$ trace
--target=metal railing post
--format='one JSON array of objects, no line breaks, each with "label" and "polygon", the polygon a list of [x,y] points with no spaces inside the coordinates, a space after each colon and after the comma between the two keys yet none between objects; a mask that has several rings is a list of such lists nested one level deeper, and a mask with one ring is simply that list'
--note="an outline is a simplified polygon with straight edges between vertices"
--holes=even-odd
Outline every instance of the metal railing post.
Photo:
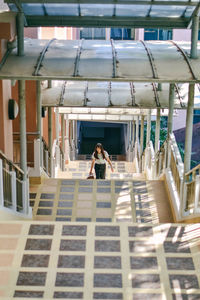
[{"label": "metal railing post", "polygon": [[11,171],[10,173],[11,177],[11,193],[12,209],[15,211],[17,211],[17,196],[16,181],[16,175],[15,171]]}]

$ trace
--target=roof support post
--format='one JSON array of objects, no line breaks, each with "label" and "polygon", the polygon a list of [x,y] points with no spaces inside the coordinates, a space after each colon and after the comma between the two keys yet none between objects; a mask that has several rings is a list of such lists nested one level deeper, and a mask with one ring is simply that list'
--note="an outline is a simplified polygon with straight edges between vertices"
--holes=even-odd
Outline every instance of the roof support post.
[{"label": "roof support post", "polygon": [[48,107],[48,144],[50,155],[50,174],[52,178],[52,108],[50,107]]},{"label": "roof support post", "polygon": [[65,153],[66,163],[68,163],[70,159],[70,148],[69,144],[70,146],[69,139],[69,123],[68,114],[65,115],[66,123],[65,125],[66,129],[66,142]]},{"label": "roof support post", "polygon": [[151,109],[148,109],[147,118],[147,125],[146,140],[146,147],[148,147],[150,141],[151,129]]},{"label": "roof support post", "polygon": [[18,11],[17,18],[17,38],[18,56],[24,56],[24,13],[20,11],[19,13]]},{"label": "roof support post", "polygon": [[184,155],[184,174],[188,172],[190,169],[191,161],[192,143],[193,125],[193,117],[194,99],[195,85],[193,84],[189,84],[188,106],[187,109],[186,125],[185,140],[185,145],[184,150],[185,148]]},{"label": "roof support post", "polygon": [[136,119],[136,142],[140,141],[139,140],[139,116],[137,116]]},{"label": "roof support post", "polygon": [[192,21],[192,28],[191,43],[191,47],[190,56],[193,60],[194,59],[198,58],[197,48],[198,44],[198,40],[199,26],[199,18],[198,13],[194,15]]},{"label": "roof support post", "polygon": [[132,123],[132,144],[134,148],[135,140],[135,120],[133,120]]},{"label": "roof support post", "polygon": [[43,155],[42,138],[42,116],[41,112],[42,108],[41,101],[41,85],[40,81],[36,81],[36,90],[37,112],[37,127],[38,137],[40,141],[40,165],[43,166]]},{"label": "roof support post", "polygon": [[52,88],[52,81],[50,80],[48,80],[48,88]]},{"label": "roof support post", "polygon": [[65,123],[64,114],[61,115],[62,130],[62,150],[64,155],[63,160],[62,167],[63,165],[63,172],[65,168]]},{"label": "roof support post", "polygon": [[72,120],[72,157],[74,161],[76,158],[76,151],[77,135],[77,125],[76,121],[77,122],[76,120]]},{"label": "roof support post", "polygon": [[142,115],[141,117],[141,121],[140,136],[140,157],[139,168],[141,174],[142,171],[142,158],[143,154],[144,138],[144,115]]},{"label": "roof support post", "polygon": [[55,123],[56,131],[56,140],[58,147],[59,145],[59,110],[57,107],[55,110],[55,117],[56,125]]},{"label": "roof support post", "polygon": [[175,84],[170,84],[169,89],[169,107],[168,122],[168,138],[169,136],[172,132],[173,124],[173,118],[174,102],[174,98],[175,88]]},{"label": "roof support post", "polygon": [[20,166],[21,168],[24,172],[24,180],[26,180],[27,176],[27,147],[26,128],[26,110],[25,91],[25,82],[24,80],[20,80],[18,81],[19,103],[20,121]]},{"label": "roof support post", "polygon": [[168,122],[168,135],[167,146],[168,154],[166,156],[167,161],[166,164],[169,168],[170,162],[170,154],[171,152],[169,150],[169,137],[170,135],[173,131],[173,119],[174,103],[174,98],[175,88],[175,84],[170,84],[169,89],[169,105]]},{"label": "roof support post", "polygon": [[127,125],[127,136],[128,144],[127,142],[128,146],[127,153],[128,160],[129,162],[131,161],[131,157],[132,141],[132,127],[131,129],[132,125],[130,120]]},{"label": "roof support post", "polygon": [[160,147],[160,108],[157,108],[156,122],[156,126],[155,141],[155,153],[157,153],[159,151]]}]

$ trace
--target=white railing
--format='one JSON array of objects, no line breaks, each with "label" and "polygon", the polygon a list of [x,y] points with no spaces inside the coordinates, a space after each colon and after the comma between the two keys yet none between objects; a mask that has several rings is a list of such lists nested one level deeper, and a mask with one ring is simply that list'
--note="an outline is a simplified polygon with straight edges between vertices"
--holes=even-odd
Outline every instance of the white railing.
[{"label": "white railing", "polygon": [[160,150],[155,154],[152,142],[151,141],[144,151],[143,164],[143,171],[145,171],[148,179],[159,179],[161,175],[165,175],[168,187],[171,197],[177,221],[185,220],[185,219],[198,216],[200,218],[200,165],[197,166],[184,175],[184,166],[176,141],[174,134],[170,134],[169,138],[165,141]]},{"label": "white railing", "polygon": [[186,205],[186,209],[189,213],[200,214],[200,164],[194,168],[187,173],[185,175],[186,184],[185,185]]},{"label": "white railing", "polygon": [[11,161],[0,151],[0,208],[7,211],[20,216],[30,218],[32,217],[32,211],[29,205],[29,180],[22,170],[16,165]]},{"label": "white railing", "polygon": [[144,151],[143,160],[143,170],[145,170],[147,178],[148,179],[153,180],[151,179],[155,179],[155,153],[152,141],[151,140]]},{"label": "white railing", "polygon": [[64,170],[65,166],[65,161],[64,154],[62,150],[58,145],[56,140],[54,140],[51,155],[49,149],[44,139],[42,139],[42,158],[41,155],[40,139],[35,139],[34,142],[34,167],[29,169],[29,176],[32,177],[39,177],[43,174],[42,173],[49,177],[55,177],[55,171],[59,169]]},{"label": "white railing", "polygon": [[136,171],[136,173],[139,173],[140,171],[140,146],[139,141],[137,141],[135,142],[134,153],[134,159]]}]

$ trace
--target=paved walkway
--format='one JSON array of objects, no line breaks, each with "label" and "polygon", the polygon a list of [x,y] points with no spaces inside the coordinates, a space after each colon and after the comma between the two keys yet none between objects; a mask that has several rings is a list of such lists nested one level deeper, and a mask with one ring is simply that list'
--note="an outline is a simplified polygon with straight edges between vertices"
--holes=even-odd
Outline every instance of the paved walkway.
[{"label": "paved walkway", "polygon": [[50,299],[83,299],[87,300],[98,299],[151,300],[200,300],[200,224],[189,225],[165,224],[160,225],[127,223],[94,223],[34,222],[0,222],[0,298],[5,300],[16,299],[33,299],[37,298]]}]

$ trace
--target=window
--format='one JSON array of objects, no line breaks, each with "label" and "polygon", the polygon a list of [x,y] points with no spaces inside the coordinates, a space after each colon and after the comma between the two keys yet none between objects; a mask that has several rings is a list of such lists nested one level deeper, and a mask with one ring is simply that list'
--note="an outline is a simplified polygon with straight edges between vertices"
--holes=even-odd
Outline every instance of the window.
[{"label": "window", "polygon": [[155,29],[145,29],[144,32],[144,40],[171,40],[172,38],[172,30]]},{"label": "window", "polygon": [[84,28],[80,29],[80,39],[103,39],[103,41],[106,37],[106,33],[105,28]]},{"label": "window", "polygon": [[132,40],[133,38],[132,34],[131,29],[123,28],[111,28],[110,34],[110,38],[114,40]]}]

